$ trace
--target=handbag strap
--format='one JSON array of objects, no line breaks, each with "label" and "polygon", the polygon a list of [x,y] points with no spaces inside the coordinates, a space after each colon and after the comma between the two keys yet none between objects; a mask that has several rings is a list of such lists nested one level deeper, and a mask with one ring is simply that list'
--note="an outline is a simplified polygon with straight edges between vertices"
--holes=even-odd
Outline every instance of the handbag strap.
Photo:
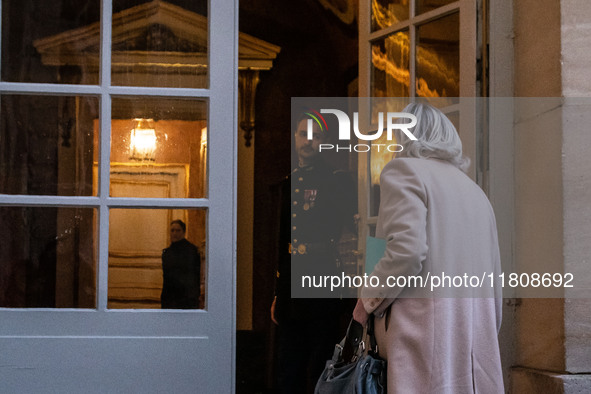
[{"label": "handbag strap", "polygon": [[339,342],[341,343],[336,344],[335,347],[332,358],[333,363],[337,363],[342,361],[343,350],[346,342],[347,336],[346,336]]},{"label": "handbag strap", "polygon": [[365,328],[361,326],[361,324],[357,322],[353,319],[351,319],[347,328],[346,334],[340,342],[335,345],[335,347],[332,358],[332,361],[336,363],[343,361],[343,354],[345,347],[349,344],[353,350],[353,358],[357,357],[361,355],[365,349],[365,344],[363,339],[365,338]]},{"label": "handbag strap", "polygon": [[378,348],[377,342],[374,333],[374,322],[375,316],[372,314],[370,314],[366,327],[366,336],[369,342],[369,346],[368,351],[374,354],[377,354],[379,349]]},{"label": "handbag strap", "polygon": [[357,348],[361,343],[365,337],[364,327],[359,323],[353,319],[351,319],[347,331],[346,336],[348,339],[350,344],[353,348]]},{"label": "handbag strap", "polygon": [[350,338],[350,342],[354,350],[353,356],[353,360],[360,358],[367,354],[368,349],[367,347],[369,338],[368,335],[368,325],[362,325],[356,321],[352,319],[351,328],[353,333],[349,333]]},{"label": "handbag strap", "polygon": [[343,361],[343,352],[347,342],[351,345],[354,350],[353,353],[353,360],[369,353],[374,354],[378,354],[378,347],[374,332],[374,316],[371,314],[366,325],[362,327],[361,324],[352,319],[351,320],[348,326],[345,337],[336,345],[333,353],[332,360],[335,363]]}]

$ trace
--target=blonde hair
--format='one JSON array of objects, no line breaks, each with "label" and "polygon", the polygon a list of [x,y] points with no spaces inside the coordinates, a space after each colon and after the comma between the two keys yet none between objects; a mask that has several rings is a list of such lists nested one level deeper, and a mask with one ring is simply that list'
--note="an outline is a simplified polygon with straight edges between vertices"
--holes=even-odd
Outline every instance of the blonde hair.
[{"label": "blonde hair", "polygon": [[420,103],[411,103],[401,112],[410,113],[416,116],[417,120],[416,126],[410,130],[417,140],[411,140],[405,136],[399,139],[399,144],[403,146],[403,150],[397,155],[401,157],[432,158],[444,160],[449,162],[461,170],[466,172],[470,165],[470,159],[464,156],[462,152],[462,143],[454,126],[450,120],[438,109],[428,104]]}]

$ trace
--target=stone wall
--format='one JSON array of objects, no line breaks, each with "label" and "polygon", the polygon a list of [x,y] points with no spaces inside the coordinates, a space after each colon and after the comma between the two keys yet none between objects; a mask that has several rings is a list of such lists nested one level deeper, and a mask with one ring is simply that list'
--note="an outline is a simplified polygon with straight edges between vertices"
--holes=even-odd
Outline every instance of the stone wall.
[{"label": "stone wall", "polygon": [[[518,97],[555,97],[556,99],[536,100],[539,104],[534,112],[529,108],[516,109],[514,130],[515,154],[515,262],[517,269],[534,268],[542,264],[558,264],[564,271],[573,273],[576,282],[590,279],[588,264],[591,253],[591,208],[588,203],[591,199],[591,159],[586,152],[591,143],[591,136],[589,132],[591,99],[571,98],[591,95],[591,2],[580,0],[514,0],[514,20],[515,40],[514,95]],[[591,391],[591,300],[571,298],[566,291],[565,298],[549,299],[523,299],[516,313],[516,366],[511,373],[510,391],[516,393],[582,393]]]}]

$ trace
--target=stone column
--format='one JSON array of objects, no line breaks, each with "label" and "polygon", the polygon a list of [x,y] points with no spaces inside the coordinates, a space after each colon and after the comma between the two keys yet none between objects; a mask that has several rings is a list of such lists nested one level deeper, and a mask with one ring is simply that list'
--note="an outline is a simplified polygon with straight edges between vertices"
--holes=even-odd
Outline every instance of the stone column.
[{"label": "stone column", "polygon": [[[541,100],[533,113],[516,111],[515,130],[515,263],[517,268],[553,265],[573,274],[576,280],[590,283],[591,238],[591,157],[588,153],[591,143],[591,2],[584,0],[516,0],[514,5],[515,53],[515,97],[554,97],[558,99]],[[513,393],[576,393],[591,392],[591,299],[569,298],[568,291],[565,298],[545,299],[522,299],[516,311],[516,364],[511,373],[511,382],[507,385]]]}]

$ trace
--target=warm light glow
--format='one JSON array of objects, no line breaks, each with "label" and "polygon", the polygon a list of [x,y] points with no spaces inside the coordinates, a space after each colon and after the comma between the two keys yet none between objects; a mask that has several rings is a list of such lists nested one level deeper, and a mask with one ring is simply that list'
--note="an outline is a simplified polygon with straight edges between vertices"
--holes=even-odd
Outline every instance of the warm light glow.
[{"label": "warm light glow", "polygon": [[[387,150],[372,150],[370,160],[370,170],[371,182],[372,186],[375,185],[380,185],[380,176],[383,169],[389,161],[390,161],[395,157],[395,153],[388,152]],[[382,136],[375,141],[374,144],[382,144],[386,145],[390,144],[397,143],[396,139],[391,141],[387,140],[387,134],[383,132]]]},{"label": "warm light glow", "polygon": [[207,127],[201,129],[201,135],[200,148],[200,152],[201,156],[203,156],[207,148]]},{"label": "warm light glow", "polygon": [[396,16],[396,11],[402,11],[401,14],[405,16],[404,19],[408,18],[408,11],[404,11],[408,9],[408,1],[402,1],[402,4],[389,4],[386,6],[381,4],[377,1],[373,0],[371,4],[372,13],[372,17],[373,21],[376,26],[375,30],[379,30],[383,29],[400,22],[400,19]]},{"label": "warm light glow", "polygon": [[[385,72],[386,77],[385,81],[380,83],[380,86],[373,86],[373,96],[396,97],[405,95],[399,90],[405,87],[407,95],[410,83],[409,59],[410,53],[410,39],[408,31],[401,31],[387,37],[383,43],[383,48],[376,44],[372,45],[372,64],[375,69]],[[459,69],[434,49],[417,46],[416,51],[416,67],[423,75],[428,75],[431,85],[437,85],[438,87],[429,86],[429,82],[424,78],[417,76],[415,83],[416,95],[422,97],[455,97],[459,88]],[[459,45],[451,39],[446,40],[444,35],[442,42],[447,42],[449,46]],[[383,22],[385,27],[392,22],[386,18]]]},{"label": "warm light glow", "polygon": [[206,146],[207,144],[207,127],[203,128],[202,127],[201,134],[201,144],[202,146]]},{"label": "warm light glow", "polygon": [[152,119],[147,119],[139,118],[134,120],[137,122],[135,128],[131,130],[130,139],[130,158],[136,160],[146,160],[155,161],[156,141],[157,139]]}]

